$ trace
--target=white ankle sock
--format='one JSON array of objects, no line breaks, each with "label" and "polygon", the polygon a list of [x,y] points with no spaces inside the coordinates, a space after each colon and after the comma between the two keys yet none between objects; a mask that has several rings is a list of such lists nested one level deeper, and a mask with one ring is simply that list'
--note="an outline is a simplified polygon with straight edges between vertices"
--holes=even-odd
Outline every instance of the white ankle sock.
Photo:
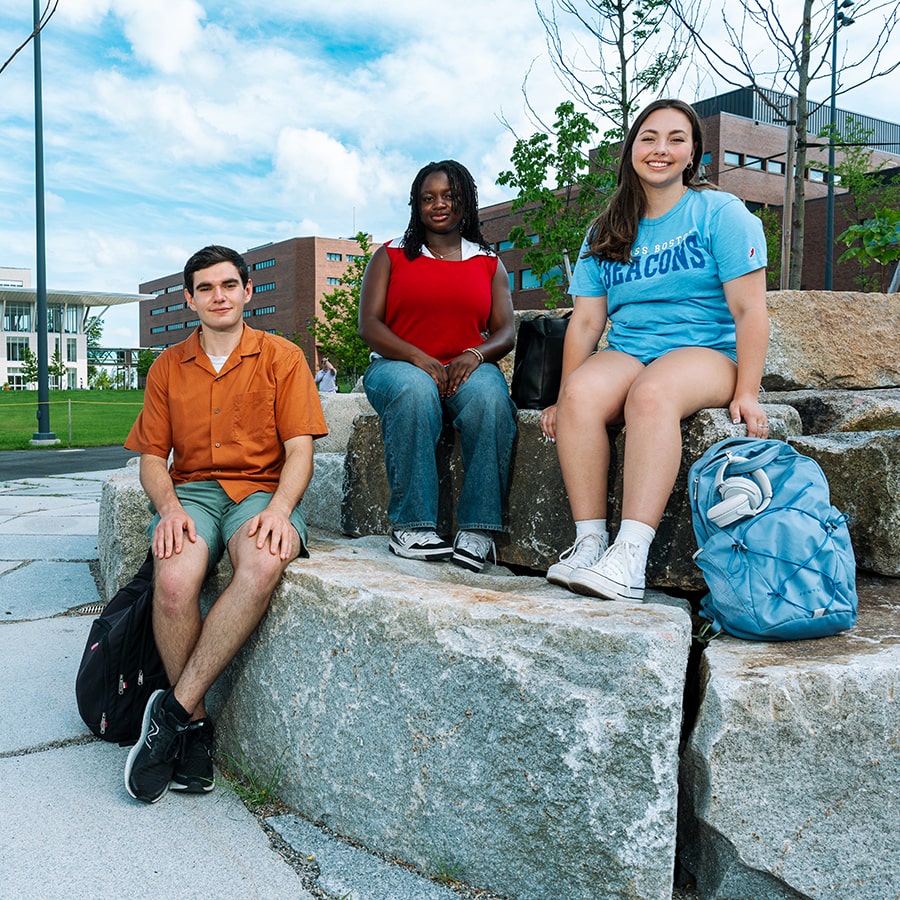
[{"label": "white ankle sock", "polygon": [[605,519],[596,519],[575,521],[576,533],[576,540],[589,534],[597,534],[601,536],[608,536],[607,525],[607,520]]},{"label": "white ankle sock", "polygon": [[616,542],[627,542],[639,546],[646,557],[653,539],[655,537],[656,531],[648,525],[637,520],[623,519],[616,538]]}]

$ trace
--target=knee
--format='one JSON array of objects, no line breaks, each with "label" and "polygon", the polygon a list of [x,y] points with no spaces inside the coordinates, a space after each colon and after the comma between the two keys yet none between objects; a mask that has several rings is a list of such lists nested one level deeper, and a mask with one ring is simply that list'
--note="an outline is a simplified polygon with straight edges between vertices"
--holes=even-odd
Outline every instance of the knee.
[{"label": "knee", "polygon": [[159,567],[154,576],[153,587],[153,604],[158,614],[166,618],[177,618],[183,615],[188,611],[192,613],[196,610],[199,596],[200,585],[195,579],[189,578],[172,566]]},{"label": "knee", "polygon": [[636,381],[632,386],[626,398],[624,414],[626,422],[630,419],[651,417],[657,419],[675,410],[674,399],[670,392],[660,380],[647,378]]}]

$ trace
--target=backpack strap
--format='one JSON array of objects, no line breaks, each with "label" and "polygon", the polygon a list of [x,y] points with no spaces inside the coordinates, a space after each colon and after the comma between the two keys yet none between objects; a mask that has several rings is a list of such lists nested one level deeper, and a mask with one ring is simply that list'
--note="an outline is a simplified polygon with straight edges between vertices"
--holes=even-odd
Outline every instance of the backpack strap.
[{"label": "backpack strap", "polygon": [[734,449],[735,454],[746,458],[729,462],[727,468],[728,473],[734,475],[747,474],[757,469],[761,469],[776,459],[781,451],[782,442],[771,440],[762,441],[758,443],[769,445],[757,449],[746,446]]}]

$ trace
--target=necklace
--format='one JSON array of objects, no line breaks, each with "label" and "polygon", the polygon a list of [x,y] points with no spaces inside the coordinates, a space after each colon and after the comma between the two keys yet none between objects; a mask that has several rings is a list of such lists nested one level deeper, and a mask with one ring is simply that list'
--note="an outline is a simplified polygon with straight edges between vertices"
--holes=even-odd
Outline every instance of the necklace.
[{"label": "necklace", "polygon": [[442,260],[457,254],[461,254],[461,245],[448,252],[442,254],[437,251],[427,243],[425,245],[433,255]]}]

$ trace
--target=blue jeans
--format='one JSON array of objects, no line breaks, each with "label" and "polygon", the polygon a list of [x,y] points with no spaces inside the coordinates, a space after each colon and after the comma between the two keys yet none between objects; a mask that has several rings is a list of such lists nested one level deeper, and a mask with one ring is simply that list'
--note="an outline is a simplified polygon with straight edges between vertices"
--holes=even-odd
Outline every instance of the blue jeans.
[{"label": "blue jeans", "polygon": [[395,528],[437,528],[439,479],[435,452],[446,417],[459,433],[464,476],[456,513],[458,528],[468,530],[503,531],[503,507],[508,487],[511,456],[516,434],[515,407],[510,398],[505,378],[495,364],[480,365],[453,396],[442,400],[432,377],[417,367],[402,360],[375,359],[364,374],[364,387],[368,399],[381,418],[386,466],[391,493],[388,516]]}]

